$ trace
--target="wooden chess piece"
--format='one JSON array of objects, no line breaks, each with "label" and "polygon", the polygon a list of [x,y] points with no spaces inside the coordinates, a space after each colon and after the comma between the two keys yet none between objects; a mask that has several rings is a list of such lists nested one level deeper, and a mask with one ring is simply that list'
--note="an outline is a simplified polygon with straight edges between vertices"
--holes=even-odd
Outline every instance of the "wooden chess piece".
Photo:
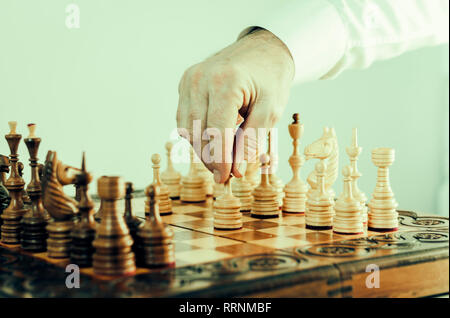
[{"label": "wooden chess piece", "polygon": [[358,146],[357,137],[357,128],[353,128],[352,133],[352,145],[346,148],[346,151],[350,159],[350,163],[352,168],[352,176],[351,174],[352,179],[351,183],[352,187],[352,192],[355,199],[359,200],[362,206],[362,219],[364,224],[366,224],[368,219],[367,213],[368,209],[366,205],[367,198],[364,192],[361,191],[358,186],[357,181],[362,175],[358,170],[357,163],[358,157],[363,149]]},{"label": "wooden chess piece", "polygon": [[261,181],[260,185],[255,188],[252,193],[254,199],[252,205],[251,212],[251,216],[257,218],[274,218],[279,217],[280,213],[278,202],[278,193],[272,186],[269,182],[269,167],[268,169],[270,157],[266,154],[262,154],[260,158],[261,164]]},{"label": "wooden chess piece", "polygon": [[191,158],[190,168],[187,176],[182,177],[182,189],[180,193],[180,200],[186,202],[203,202],[207,200],[206,192],[204,184],[204,180],[196,173],[194,158],[194,152],[192,146],[190,149],[190,160]]},{"label": "wooden chess piece", "polygon": [[22,193],[25,184],[24,180],[20,177],[18,169],[18,157],[17,150],[22,136],[16,132],[17,122],[13,121],[8,123],[11,131],[5,137],[8,143],[11,152],[10,157],[11,172],[9,178],[6,180],[5,185],[9,192],[11,200],[9,205],[3,212],[1,216],[3,223],[1,227],[1,242],[5,244],[20,244],[21,222],[22,217],[28,210],[24,205],[22,197]]},{"label": "wooden chess piece", "polygon": [[283,193],[283,191],[284,185],[281,179],[277,176],[275,172],[278,165],[278,155],[274,152],[271,151],[272,147],[271,148],[272,140],[271,134],[269,131],[268,138],[268,150],[267,152],[270,158],[269,175],[269,181],[270,183],[278,193],[277,198],[277,199],[279,203],[279,208],[281,208],[283,204],[284,191]]},{"label": "wooden chess piece", "polygon": [[[336,134],[333,128],[324,127],[323,134],[320,138],[311,144],[305,147],[304,153],[306,160],[313,159],[328,160],[325,162],[326,169],[324,177],[325,187],[326,191],[329,192],[331,197],[334,199],[335,193],[332,187],[338,176],[339,153],[339,149]],[[316,172],[314,169],[307,178],[307,181],[310,186],[306,197],[308,197],[317,190],[317,179]]]},{"label": "wooden chess piece", "polygon": [[224,190],[224,186],[223,184],[214,182],[213,189],[213,196],[214,200],[215,200],[223,194]]},{"label": "wooden chess piece", "polygon": [[243,212],[251,212],[251,207],[253,200],[252,193],[253,189],[251,185],[247,180],[245,173],[246,172],[247,162],[243,161],[240,166],[239,170],[243,176],[240,178],[232,178],[232,192],[234,196],[240,199],[241,206],[240,211]]},{"label": "wooden chess piece", "polygon": [[216,199],[213,206],[214,208],[214,228],[222,230],[233,230],[242,228],[242,213],[240,212],[241,204],[240,199],[234,196],[232,192],[231,185],[231,175],[230,178],[225,182],[224,187],[224,191],[222,195]]},{"label": "wooden chess piece", "polygon": [[[31,205],[31,200],[24,186],[24,188],[22,191],[22,200],[26,208],[29,209]],[[23,163],[19,161],[18,164],[18,169],[19,175],[22,179],[23,177],[23,171],[25,167]]]},{"label": "wooden chess piece", "polygon": [[72,244],[70,254],[71,263],[78,265],[80,267],[91,267],[93,254],[94,253],[93,240],[95,239],[96,225],[94,218],[94,205],[88,192],[89,184],[92,180],[92,175],[86,171],[85,155],[83,152],[81,172],[75,176],[75,181],[79,194],[78,208],[79,222],[76,222],[71,233]]},{"label": "wooden chess piece", "polygon": [[332,229],[333,224],[334,208],[333,210],[334,201],[331,192],[326,190],[325,185],[326,163],[322,158],[315,166],[315,174],[317,177],[317,187],[313,193],[308,197],[307,201],[305,217],[306,227],[307,229],[318,230],[327,230]]},{"label": "wooden chess piece", "polygon": [[160,190],[159,185],[153,184],[146,188],[146,195],[149,202],[150,212],[147,216],[144,225],[139,228],[137,234],[139,243],[137,257],[139,266],[151,268],[160,267],[171,267],[175,265],[174,246],[173,242],[174,234],[170,228],[163,223],[159,213],[159,198]]},{"label": "wooden chess piece", "polygon": [[41,195],[42,192],[41,183],[38,172],[38,160],[37,155],[41,139],[35,136],[35,124],[29,124],[28,126],[30,133],[28,137],[24,139],[26,145],[30,156],[31,179],[27,187],[27,192],[30,198],[31,202],[29,211],[25,213],[21,221],[22,225],[21,242],[22,249],[34,253],[46,251],[46,244],[47,234],[46,229],[48,217],[43,205]]},{"label": "wooden chess piece", "polygon": [[215,182],[214,180],[214,176],[206,167],[202,162],[198,162],[200,163],[194,163],[196,168],[196,172],[203,180],[205,188],[206,195],[209,196],[213,196],[214,194],[214,186]]},{"label": "wooden chess piece", "polygon": [[335,204],[335,213],[333,225],[333,232],[340,234],[363,234],[362,210],[362,206],[359,200],[353,196],[352,181],[353,169],[350,165],[343,168],[344,186],[344,191]]},{"label": "wooden chess piece", "polygon": [[284,188],[285,195],[283,199],[283,206],[282,208],[283,212],[304,214],[306,210],[306,196],[308,189],[306,184],[300,179],[300,170],[305,161],[299,150],[299,141],[303,134],[303,124],[299,123],[299,116],[296,112],[293,116],[293,122],[288,126],[290,135],[293,140],[293,153],[289,159],[289,163],[293,172],[293,176],[291,180]]},{"label": "wooden chess piece", "polygon": [[[170,191],[168,186],[161,182],[160,173],[159,171],[160,167],[159,163],[161,159],[159,154],[153,154],[151,158],[153,165],[153,184],[158,185],[160,189],[160,198],[159,196],[160,204],[159,202],[160,215],[168,215],[172,214],[172,205],[169,196]],[[145,203],[145,213],[147,216],[150,211],[149,203],[148,199]]]},{"label": "wooden chess piece", "polygon": [[167,153],[167,169],[161,173],[161,181],[169,187],[169,197],[174,200],[179,199],[180,195],[181,187],[181,174],[173,168],[173,163],[171,157],[171,153],[173,146],[172,142],[167,142],[165,146]]},{"label": "wooden chess piece", "polygon": [[102,219],[100,224],[97,228],[96,239],[92,242],[95,249],[93,257],[93,267],[94,273],[98,275],[117,276],[131,274],[136,272],[135,257],[132,251],[133,240],[130,234],[123,215],[118,207],[118,201],[124,197],[125,193],[125,188],[124,183],[120,177],[108,177],[104,176],[98,179],[98,196],[104,200],[104,206],[102,212]]},{"label": "wooden chess piece", "polygon": [[252,188],[252,190],[255,188],[260,184],[261,180],[260,168],[261,164],[261,163],[258,156],[255,161],[256,162],[247,162],[247,168],[245,173],[246,179],[250,184]]},{"label": "wooden chess piece", "polygon": [[99,223],[101,222],[102,212],[103,205],[103,201],[104,200],[100,199],[100,205],[96,213],[94,213],[94,218],[95,222]]},{"label": "wooden chess piece", "polygon": [[135,215],[132,209],[132,203],[134,188],[133,190],[133,185],[130,181],[125,184],[126,188],[125,203],[125,210],[124,214],[125,220],[131,235],[133,239],[133,251],[136,253],[138,241],[137,236],[137,232],[143,221],[137,217]]},{"label": "wooden chess piece", "polygon": [[372,151],[372,160],[374,165],[378,167],[376,186],[369,203],[368,224],[368,229],[372,231],[384,232],[389,231],[394,231],[398,230],[398,214],[396,210],[398,204],[394,197],[390,184],[389,175],[389,166],[391,166],[395,159],[395,150],[391,148],[377,148]]},{"label": "wooden chess piece", "polygon": [[8,191],[6,187],[5,188],[6,178],[6,173],[9,173],[9,160],[8,156],[0,155],[0,226],[2,225],[2,221],[1,216],[4,210],[9,206],[11,199]]},{"label": "wooden chess piece", "polygon": [[53,151],[49,151],[46,158],[42,181],[42,187],[43,203],[51,218],[46,228],[48,233],[47,246],[48,257],[53,258],[70,258],[71,234],[74,224],[74,217],[78,210],[78,203],[73,199],[65,194],[63,188],[64,185],[74,184],[76,179],[76,175],[80,170],[76,168],[67,166],[57,159],[57,153]]}]

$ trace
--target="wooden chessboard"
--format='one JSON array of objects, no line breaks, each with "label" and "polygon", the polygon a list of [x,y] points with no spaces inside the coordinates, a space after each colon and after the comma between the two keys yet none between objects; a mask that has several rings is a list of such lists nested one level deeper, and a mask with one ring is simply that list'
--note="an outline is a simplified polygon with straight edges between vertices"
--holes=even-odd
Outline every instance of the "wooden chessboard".
[{"label": "wooden chessboard", "polygon": [[[338,235],[330,231],[316,231],[305,229],[305,219],[303,215],[285,214],[280,218],[258,220],[244,213],[242,229],[233,231],[215,230],[213,226],[212,198],[205,203],[193,204],[173,202],[173,215],[163,216],[164,222],[170,225],[175,235],[176,267],[160,270],[138,269],[135,275],[124,277],[103,277],[94,275],[92,268],[81,269],[81,285],[79,289],[68,289],[65,284],[66,276],[65,267],[70,261],[49,259],[45,253],[29,254],[21,251],[19,246],[0,245],[0,285],[0,296],[29,297],[209,297],[220,296],[285,297],[405,297],[430,296],[449,292],[449,271],[448,218],[422,215],[406,211],[399,211],[400,229],[394,233],[367,232],[362,235]],[[370,273],[365,271],[369,264],[375,264],[380,270],[380,288],[366,288],[366,278]],[[141,192],[133,201],[133,209],[138,216],[144,218],[144,198]]]}]

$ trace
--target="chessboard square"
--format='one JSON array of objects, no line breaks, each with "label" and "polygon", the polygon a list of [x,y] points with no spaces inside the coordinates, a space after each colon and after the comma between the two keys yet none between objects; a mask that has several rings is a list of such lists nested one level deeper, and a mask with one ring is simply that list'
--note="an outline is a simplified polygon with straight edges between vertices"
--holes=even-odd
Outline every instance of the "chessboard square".
[{"label": "chessboard square", "polygon": [[208,210],[203,210],[205,211],[193,212],[185,213],[183,214],[187,215],[203,219],[208,218],[212,218],[214,214],[213,213],[212,211]]},{"label": "chessboard square", "polygon": [[221,252],[214,250],[202,249],[197,250],[189,251],[177,253],[176,258],[186,262],[190,264],[196,264],[215,261],[231,257],[232,255],[227,253]]},{"label": "chessboard square", "polygon": [[184,214],[196,212],[201,212],[207,210],[207,208],[193,205],[187,205],[189,204],[183,205],[185,204],[178,206],[172,206],[172,209],[174,213],[180,214]]},{"label": "chessboard square", "polygon": [[210,236],[209,234],[202,233],[195,231],[186,231],[184,232],[175,232],[174,235],[174,241],[187,241],[195,239],[202,238]]},{"label": "chessboard square", "polygon": [[235,245],[236,241],[234,240],[221,237],[214,236],[210,236],[208,237],[190,240],[185,242],[185,243],[202,248],[212,248],[230,245]]},{"label": "chessboard square", "polygon": [[200,247],[184,243],[180,242],[176,242],[176,244],[174,244],[175,251],[176,255],[178,253],[195,250],[201,249]]},{"label": "chessboard square", "polygon": [[259,220],[255,221],[253,217],[253,221],[244,222],[243,225],[243,227],[252,229],[256,230],[273,227],[279,226],[278,224],[271,221],[261,220]]},{"label": "chessboard square", "polygon": [[288,216],[284,215],[279,218],[279,219],[273,221],[275,222],[282,225],[301,225],[305,224],[305,217],[302,215],[295,216],[289,215]]},{"label": "chessboard square", "polygon": [[197,231],[221,236],[229,234],[247,232],[254,231],[253,229],[243,228],[235,230],[221,230],[215,229],[213,225],[211,225],[211,226],[199,228],[196,229]]},{"label": "chessboard square", "polygon": [[271,234],[278,236],[285,236],[298,235],[305,232],[301,229],[302,228],[291,226],[284,225],[280,226],[268,228],[258,230],[258,232],[261,232]]},{"label": "chessboard square", "polygon": [[278,249],[293,247],[309,244],[307,243],[309,242],[305,241],[297,240],[292,238],[286,237],[274,237],[272,238],[264,239],[251,242],[254,244],[271,248]]},{"label": "chessboard square", "polygon": [[191,232],[191,230],[189,229],[184,228],[172,225],[169,225],[169,226],[172,230],[174,232]]},{"label": "chessboard square", "polygon": [[169,214],[171,215],[162,216],[162,218],[165,223],[174,224],[176,223],[177,225],[182,222],[186,222],[198,220],[199,219],[192,216],[191,216],[179,214]]},{"label": "chessboard square", "polygon": [[252,242],[254,241],[266,239],[274,237],[274,235],[257,231],[248,231],[248,232],[226,234],[224,234],[222,236],[233,239],[248,242]]},{"label": "chessboard square", "polygon": [[305,241],[311,243],[320,243],[329,242],[333,241],[333,235],[329,233],[322,233],[317,231],[313,232],[307,232],[305,231],[304,233],[296,235],[290,235],[287,237],[302,241]]},{"label": "chessboard square", "polygon": [[238,244],[223,246],[215,248],[216,251],[228,253],[234,256],[244,256],[257,254],[266,253],[273,251],[273,249],[266,246],[261,246],[249,243],[241,243],[239,244]]},{"label": "chessboard square", "polygon": [[214,220],[213,219],[207,220],[202,220],[196,219],[196,220],[185,222],[177,223],[177,225],[184,227],[195,229],[202,227],[212,226],[214,224]]}]

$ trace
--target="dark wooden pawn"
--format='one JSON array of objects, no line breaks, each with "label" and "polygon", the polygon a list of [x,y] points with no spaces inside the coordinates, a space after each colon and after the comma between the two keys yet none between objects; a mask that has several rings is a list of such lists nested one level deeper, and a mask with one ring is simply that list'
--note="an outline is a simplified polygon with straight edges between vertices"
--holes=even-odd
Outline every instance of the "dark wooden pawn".
[{"label": "dark wooden pawn", "polygon": [[30,123],[28,126],[30,133],[28,137],[24,139],[26,145],[30,156],[31,179],[27,187],[27,193],[31,201],[29,211],[23,216],[22,221],[21,245],[24,250],[35,253],[46,251],[46,245],[47,233],[46,229],[47,221],[45,217],[45,211],[41,196],[42,190],[38,170],[37,155],[41,139],[34,135],[35,125]]},{"label": "dark wooden pawn", "polygon": [[[22,200],[25,206],[25,207],[29,208],[31,205],[31,200],[28,194],[26,189],[24,188],[22,191]],[[18,171],[21,178],[23,178],[24,163],[23,165],[23,163],[19,161],[18,164]]]},{"label": "dark wooden pawn", "polygon": [[100,224],[97,228],[96,238],[93,242],[95,250],[93,257],[93,269],[95,274],[100,275],[117,276],[131,274],[136,271],[135,261],[135,257],[132,251],[133,240],[130,234],[123,215],[118,207],[118,201],[124,197],[125,193],[124,183],[120,177],[108,177],[104,176],[98,179],[98,186],[97,186],[99,197],[104,200],[102,211],[102,219]]},{"label": "dark wooden pawn", "polygon": [[133,185],[130,181],[125,184],[126,185],[125,206],[125,211],[124,213],[125,221],[127,225],[134,242],[133,245],[133,250],[136,254],[137,242],[137,231],[139,227],[142,223],[143,221],[134,215],[134,213],[132,209],[132,200],[133,196],[132,194],[134,190]]},{"label": "dark wooden pawn", "polygon": [[71,233],[72,243],[70,255],[71,263],[76,264],[80,267],[88,267],[92,266],[92,257],[95,250],[93,246],[93,240],[95,239],[96,225],[93,215],[94,215],[94,205],[88,193],[89,184],[92,180],[92,175],[86,171],[85,156],[83,152],[81,172],[76,176],[75,181],[76,187],[78,190],[79,201],[78,208],[79,222],[76,223]]},{"label": "dark wooden pawn", "polygon": [[20,177],[18,169],[18,156],[17,152],[20,141],[22,137],[21,135],[16,133],[17,122],[8,122],[10,128],[10,132],[5,137],[8,143],[11,152],[10,156],[11,172],[9,178],[6,180],[5,185],[9,192],[11,199],[9,206],[4,210],[1,216],[3,223],[1,227],[1,241],[2,243],[11,245],[20,244],[21,222],[22,217],[28,210],[24,205],[22,198],[22,194],[25,184],[24,180]]},{"label": "dark wooden pawn", "polygon": [[9,173],[9,160],[7,156],[1,155],[0,156],[0,227],[2,223],[2,221],[1,216],[3,212],[8,206],[10,203],[11,198],[7,189],[5,186],[6,180],[6,174]]},{"label": "dark wooden pawn", "polygon": [[175,260],[173,240],[174,235],[172,230],[163,223],[159,211],[159,198],[160,190],[158,185],[153,184],[146,188],[146,194],[149,204],[150,211],[143,226],[138,229],[138,249],[137,258],[139,266],[151,268],[160,267],[170,267],[175,265]]}]

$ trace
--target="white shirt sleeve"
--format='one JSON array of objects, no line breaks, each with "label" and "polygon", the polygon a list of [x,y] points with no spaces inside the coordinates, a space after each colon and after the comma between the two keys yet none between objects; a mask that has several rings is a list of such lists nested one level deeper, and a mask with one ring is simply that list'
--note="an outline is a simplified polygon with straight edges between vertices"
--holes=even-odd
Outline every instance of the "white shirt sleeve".
[{"label": "white shirt sleeve", "polygon": [[[427,46],[448,42],[449,38],[449,0],[294,0],[288,2],[277,12],[271,13],[270,17],[256,21],[251,24],[268,30],[284,42],[289,49],[295,64],[295,82],[300,83],[320,79],[333,78],[346,69],[364,69],[376,61],[391,58],[408,51]],[[240,37],[244,36],[252,27],[241,32]]]}]

